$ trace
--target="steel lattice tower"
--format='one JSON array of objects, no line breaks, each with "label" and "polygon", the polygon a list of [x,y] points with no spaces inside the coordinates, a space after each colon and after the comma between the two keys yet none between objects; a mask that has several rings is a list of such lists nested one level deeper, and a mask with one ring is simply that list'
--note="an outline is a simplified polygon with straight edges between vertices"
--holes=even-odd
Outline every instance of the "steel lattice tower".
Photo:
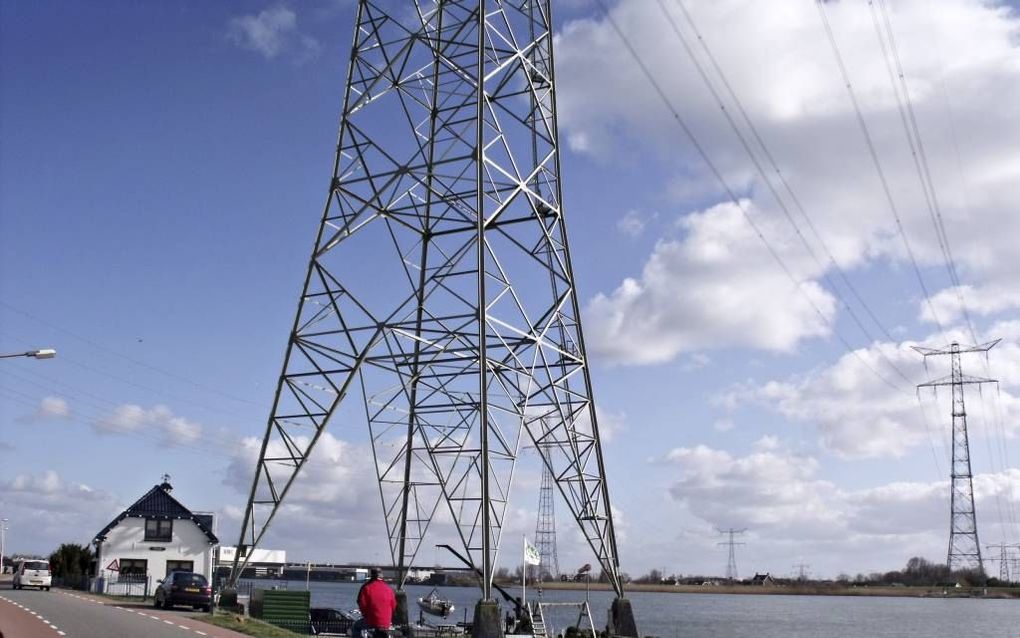
[{"label": "steel lattice tower", "polygon": [[999,563],[999,582],[1006,583],[1010,582],[1010,572],[1009,563],[1011,559],[1009,555],[1011,550],[1016,549],[1020,549],[1020,544],[1011,544],[1002,543],[995,545],[987,545],[987,549],[1000,549],[1000,555],[998,559]]},{"label": "steel lattice tower", "polygon": [[549,578],[556,579],[559,575],[559,569],[556,540],[554,479],[548,467],[543,465],[539,497],[538,513],[535,532],[536,546],[541,558],[540,564],[535,567],[535,575],[537,579],[542,580]]},{"label": "steel lattice tower", "polygon": [[963,569],[975,569],[984,571],[977,528],[964,393],[964,385],[998,382],[994,380],[966,375],[962,372],[961,354],[976,352],[986,353],[1000,341],[995,341],[963,348],[956,342],[943,349],[934,349],[914,346],[915,350],[924,356],[926,362],[929,356],[951,356],[951,375],[922,384],[917,388],[952,386],[952,442],[950,532],[947,559],[948,568],[952,571]]},{"label": "steel lattice tower", "polygon": [[736,560],[735,547],[741,545],[745,545],[745,543],[734,541],[735,535],[740,535],[746,532],[746,529],[738,529],[730,528],[726,530],[717,530],[722,534],[728,535],[728,539],[716,544],[728,546],[728,559],[725,578],[732,581],[738,579],[738,573]]},{"label": "steel lattice tower", "polygon": [[562,208],[550,0],[418,0],[399,2],[360,0],[332,176],[244,517],[232,584],[264,535],[329,422],[352,390],[360,395],[370,436],[393,563],[400,573],[401,588],[438,511],[443,510],[471,563],[477,568],[483,600],[490,600],[493,574],[515,462],[521,445],[535,445],[581,532],[620,598],[622,594],[615,534]]}]

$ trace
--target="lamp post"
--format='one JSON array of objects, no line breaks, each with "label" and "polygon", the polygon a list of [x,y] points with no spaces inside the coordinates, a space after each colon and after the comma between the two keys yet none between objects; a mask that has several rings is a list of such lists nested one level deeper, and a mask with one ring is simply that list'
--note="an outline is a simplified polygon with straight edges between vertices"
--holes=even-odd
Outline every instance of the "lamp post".
[{"label": "lamp post", "polygon": [[48,359],[56,357],[56,349],[44,348],[20,353],[4,354],[0,354],[0,359],[24,357],[30,357],[38,359]]},{"label": "lamp post", "polygon": [[6,526],[8,519],[4,518],[0,520],[0,574],[4,574],[3,562],[5,554],[5,532],[7,528]]}]

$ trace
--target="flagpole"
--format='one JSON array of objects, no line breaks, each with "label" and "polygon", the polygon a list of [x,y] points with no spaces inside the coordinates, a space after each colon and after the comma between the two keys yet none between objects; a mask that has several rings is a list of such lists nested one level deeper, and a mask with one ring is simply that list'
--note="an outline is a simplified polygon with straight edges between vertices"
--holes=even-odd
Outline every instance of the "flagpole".
[{"label": "flagpole", "polygon": [[523,546],[522,563],[522,606],[525,608],[521,611],[522,615],[527,608],[526,601],[526,575],[528,563],[527,556],[527,537],[522,535]]}]

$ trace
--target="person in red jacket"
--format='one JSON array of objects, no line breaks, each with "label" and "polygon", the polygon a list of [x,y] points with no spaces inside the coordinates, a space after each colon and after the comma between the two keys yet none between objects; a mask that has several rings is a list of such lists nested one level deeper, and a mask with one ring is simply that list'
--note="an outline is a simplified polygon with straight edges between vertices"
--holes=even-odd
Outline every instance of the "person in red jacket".
[{"label": "person in red jacket", "polygon": [[391,627],[393,614],[396,608],[396,600],[394,591],[382,580],[379,569],[373,568],[370,573],[370,580],[363,585],[359,591],[357,601],[366,626],[374,631],[375,636],[388,636],[388,631]]}]

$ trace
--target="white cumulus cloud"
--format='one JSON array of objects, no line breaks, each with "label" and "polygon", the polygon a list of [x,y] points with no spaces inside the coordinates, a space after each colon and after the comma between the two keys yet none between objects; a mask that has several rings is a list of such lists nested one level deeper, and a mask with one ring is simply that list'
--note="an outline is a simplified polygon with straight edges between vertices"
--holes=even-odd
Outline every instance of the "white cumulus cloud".
[{"label": "white cumulus cloud", "polygon": [[285,6],[279,6],[266,9],[256,14],[249,14],[232,18],[228,25],[228,37],[234,43],[243,48],[257,52],[269,59],[273,59],[285,53],[294,54],[299,61],[306,61],[318,55],[321,49],[320,43],[314,38],[300,32],[295,11]]},{"label": "white cumulus cloud", "polygon": [[[685,352],[737,345],[776,351],[790,351],[804,338],[829,334],[828,320],[835,314],[835,300],[813,280],[796,284],[772,263],[772,257],[745,222],[740,209],[731,204],[721,204],[704,211],[688,215],[679,222],[683,237],[659,241],[638,278],[628,278],[610,294],[599,294],[588,303],[584,317],[592,351],[615,362],[634,364],[666,362]],[[797,269],[809,272],[811,266],[802,262]]]}]

